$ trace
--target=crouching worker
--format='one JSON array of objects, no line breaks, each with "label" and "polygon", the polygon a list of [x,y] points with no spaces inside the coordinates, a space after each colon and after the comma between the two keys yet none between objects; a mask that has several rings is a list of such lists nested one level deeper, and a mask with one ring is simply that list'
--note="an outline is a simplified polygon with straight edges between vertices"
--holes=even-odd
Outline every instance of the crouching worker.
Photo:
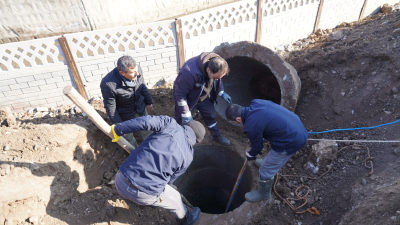
[{"label": "crouching worker", "polygon": [[268,140],[271,144],[271,148],[267,155],[264,159],[259,159],[255,162],[259,167],[258,189],[245,194],[246,200],[252,202],[269,199],[271,195],[271,191],[274,181],[274,176],[293,154],[302,148],[306,142],[308,137],[308,133],[298,116],[292,112],[281,106],[270,101],[258,99],[253,99],[249,107],[244,107],[234,104],[229,105],[226,110],[226,118],[233,123],[242,124],[244,131],[249,139],[251,144],[251,150],[246,153],[248,160],[255,160],[257,156],[263,148],[263,139]]},{"label": "crouching worker", "polygon": [[172,118],[165,116],[144,116],[120,123],[112,126],[115,142],[122,135],[143,130],[155,131],[142,142],[136,149],[132,151],[127,159],[120,167],[115,179],[116,188],[120,195],[140,205],[144,205],[157,206],[165,209],[174,215],[179,223],[187,225],[196,223],[200,216],[200,209],[196,207],[189,211],[182,201],[180,193],[170,186],[175,180],[187,170],[193,159],[194,150],[193,145],[203,140],[205,133],[205,129],[203,125],[197,121],[191,121],[187,125],[181,126]]}]

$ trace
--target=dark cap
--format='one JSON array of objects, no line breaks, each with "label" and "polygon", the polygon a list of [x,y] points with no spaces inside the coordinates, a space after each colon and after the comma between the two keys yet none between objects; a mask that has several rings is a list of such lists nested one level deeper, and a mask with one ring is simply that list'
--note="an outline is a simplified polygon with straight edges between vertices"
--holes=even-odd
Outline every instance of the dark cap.
[{"label": "dark cap", "polygon": [[204,127],[200,122],[196,121],[190,121],[190,122],[186,124],[192,129],[196,137],[196,142],[199,143],[203,140],[206,132]]}]

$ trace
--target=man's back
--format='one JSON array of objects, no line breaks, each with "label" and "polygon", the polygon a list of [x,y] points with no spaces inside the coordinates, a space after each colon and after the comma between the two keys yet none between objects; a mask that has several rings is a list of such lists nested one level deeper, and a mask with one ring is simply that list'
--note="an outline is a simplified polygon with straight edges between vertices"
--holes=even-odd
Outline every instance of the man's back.
[{"label": "man's back", "polygon": [[120,170],[139,190],[151,195],[156,195],[162,192],[166,184],[177,178],[180,174],[184,173],[187,168],[193,160],[193,150],[192,145],[196,139],[192,130],[182,127],[172,118],[165,116],[145,116],[133,120],[124,127],[118,129],[135,129],[139,130],[143,128],[156,131],[151,135],[131,153],[127,160],[121,165]]},{"label": "man's back", "polygon": [[244,132],[246,132],[249,138],[257,136],[258,138],[262,137],[271,142],[275,151],[288,151],[288,154],[292,153],[290,150],[304,145],[308,137],[308,133],[298,116],[292,112],[281,106],[270,101],[258,99],[254,99],[251,103],[249,107],[244,107],[243,110],[242,115],[244,127]]}]

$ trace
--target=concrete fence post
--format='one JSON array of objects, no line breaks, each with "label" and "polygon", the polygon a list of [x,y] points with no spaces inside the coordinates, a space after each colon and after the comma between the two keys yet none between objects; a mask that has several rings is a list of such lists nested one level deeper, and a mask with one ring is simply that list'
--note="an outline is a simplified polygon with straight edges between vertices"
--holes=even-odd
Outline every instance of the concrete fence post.
[{"label": "concrete fence post", "polygon": [[73,58],[72,53],[68,44],[68,43],[67,39],[63,36],[57,39],[59,40],[63,52],[66,58],[66,60],[73,76],[75,82],[77,86],[79,92],[82,97],[87,100],[89,99],[86,91],[84,86],[76,64]]},{"label": "concrete fence post", "polygon": [[317,17],[314,28],[314,32],[316,32],[318,30],[320,19],[322,12],[324,1],[325,0],[320,0],[320,5],[319,5]]},{"label": "concrete fence post", "polygon": [[362,20],[364,16],[364,12],[366,8],[368,1],[369,0],[365,0],[360,14],[359,19],[360,20]]},{"label": "concrete fence post", "polygon": [[185,54],[184,49],[183,36],[182,27],[182,23],[181,19],[176,19],[176,32],[178,48],[179,66],[179,68],[180,70],[185,62]]},{"label": "concrete fence post", "polygon": [[257,17],[256,34],[255,42],[259,44],[260,44],[261,36],[262,30],[261,32],[262,24],[262,14],[263,10],[262,6],[263,4],[263,0],[258,0],[257,13]]}]

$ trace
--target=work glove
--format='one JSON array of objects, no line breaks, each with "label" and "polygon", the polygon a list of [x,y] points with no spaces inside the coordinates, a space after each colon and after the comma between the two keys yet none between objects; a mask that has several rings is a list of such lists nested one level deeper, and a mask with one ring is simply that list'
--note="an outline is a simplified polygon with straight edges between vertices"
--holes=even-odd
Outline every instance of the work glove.
[{"label": "work glove", "polygon": [[182,125],[186,125],[191,121],[193,121],[193,117],[191,116],[189,117],[182,118]]},{"label": "work glove", "polygon": [[114,139],[112,139],[112,142],[117,142],[119,140],[120,136],[119,136],[115,133],[114,128],[115,125],[111,125],[112,132],[114,137]]},{"label": "work glove", "polygon": [[221,96],[224,100],[230,104],[232,103],[232,100],[230,96],[225,92],[223,92]]},{"label": "work glove", "polygon": [[256,156],[251,156],[249,153],[249,151],[246,152],[247,159],[248,161],[255,160],[256,160]]}]

